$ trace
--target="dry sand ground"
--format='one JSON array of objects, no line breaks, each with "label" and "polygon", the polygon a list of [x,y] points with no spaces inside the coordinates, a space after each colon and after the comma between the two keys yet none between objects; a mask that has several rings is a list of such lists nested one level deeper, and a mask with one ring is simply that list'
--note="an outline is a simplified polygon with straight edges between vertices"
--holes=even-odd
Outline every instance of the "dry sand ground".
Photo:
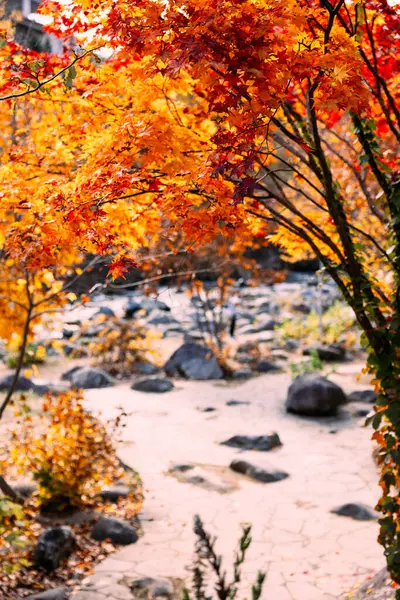
[{"label": "dry sand ground", "polygon": [[[262,376],[237,385],[213,382],[176,382],[176,390],[164,395],[146,394],[133,391],[127,386],[87,392],[87,405],[109,418],[119,406],[130,414],[119,456],[128,464],[139,471],[143,479],[146,494],[142,519],[144,535],[136,545],[121,550],[97,567],[95,574],[78,596],[79,600],[100,600],[106,596],[120,600],[128,597],[116,581],[125,575],[174,577],[188,579],[194,544],[192,521],[194,515],[199,514],[210,531],[218,537],[218,549],[230,564],[241,523],[253,524],[253,541],[244,570],[244,590],[249,592],[249,585],[259,568],[268,572],[263,597],[273,600],[326,600],[335,598],[372,575],[383,565],[382,551],[376,541],[378,527],[375,522],[359,522],[329,513],[332,508],[347,502],[362,502],[373,507],[378,497],[377,474],[371,455],[370,431],[362,427],[363,419],[351,418],[346,408],[340,418],[324,420],[306,419],[284,414],[284,399],[291,378],[286,374]],[[271,466],[289,473],[290,477],[277,483],[261,484],[239,477],[235,478],[236,489],[230,493],[221,493],[178,481],[167,472],[171,462],[200,464],[213,482],[222,479],[232,459],[239,456],[260,466]],[[268,454],[251,451],[241,452],[218,444],[234,434],[264,434],[276,430],[284,444]],[[340,366],[332,379],[349,391],[363,387],[356,379],[361,367],[358,363]],[[246,401],[248,405],[228,407],[225,402],[232,399]],[[197,409],[213,406],[216,412],[204,413]]]}]

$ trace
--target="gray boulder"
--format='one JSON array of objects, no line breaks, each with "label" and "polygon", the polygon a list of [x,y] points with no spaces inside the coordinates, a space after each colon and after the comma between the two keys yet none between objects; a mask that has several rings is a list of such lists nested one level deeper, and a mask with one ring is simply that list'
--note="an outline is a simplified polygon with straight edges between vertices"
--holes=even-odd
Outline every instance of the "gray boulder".
[{"label": "gray boulder", "polygon": [[75,366],[70,369],[62,374],[61,376],[61,380],[68,381],[72,381],[72,375],[84,367],[79,366]]},{"label": "gray boulder", "polygon": [[[20,376],[17,381],[16,387],[16,391],[26,392],[29,391],[34,391],[35,386],[34,382],[30,379],[24,376]],[[11,374],[0,378],[0,392],[4,392],[8,391],[12,384],[13,378],[15,377]]]},{"label": "gray boulder", "polygon": [[169,377],[183,376],[190,379],[206,380],[209,379],[221,379],[224,374],[210,348],[194,343],[184,343],[178,350],[176,350],[164,366],[165,371]]},{"label": "gray boulder", "polygon": [[[66,390],[61,386],[45,383],[36,383],[30,379],[24,376],[20,376],[17,381],[16,387],[16,391],[26,392],[31,391],[38,395],[43,395],[51,391],[57,392],[64,391]],[[2,377],[0,380],[0,392],[6,392],[11,387],[13,379],[13,374]]]},{"label": "gray boulder", "polygon": [[281,370],[280,366],[275,362],[265,359],[261,359],[255,367],[255,371],[259,373],[265,373],[280,372]]},{"label": "gray boulder", "polygon": [[236,435],[221,443],[223,445],[243,450],[248,450],[269,451],[282,445],[279,435],[275,432],[266,435],[256,436]]},{"label": "gray boulder", "polygon": [[230,465],[230,468],[235,472],[245,475],[250,478],[262,483],[268,483],[280,481],[290,476],[285,472],[276,470],[272,468],[266,469],[256,466],[246,461],[242,460],[233,460]]},{"label": "gray boulder", "polygon": [[266,331],[274,331],[274,330],[278,324],[277,320],[272,319],[268,319],[258,324],[256,324],[255,330],[258,334],[259,333]]},{"label": "gray boulder", "polygon": [[253,376],[253,372],[250,367],[240,367],[236,369],[231,373],[232,380],[233,379],[239,380],[242,379],[242,380],[251,378]]},{"label": "gray boulder", "polygon": [[113,543],[119,545],[129,545],[134,543],[139,539],[136,530],[127,522],[121,519],[110,517],[101,517],[95,524],[92,530],[91,535],[92,539],[99,541],[109,540]]},{"label": "gray boulder", "polygon": [[309,355],[315,352],[321,360],[334,362],[337,361],[342,361],[346,360],[346,353],[345,349],[339,344],[333,344],[325,345],[320,345],[309,346],[302,351],[304,355]]},{"label": "gray boulder", "polygon": [[129,583],[129,587],[135,597],[141,598],[145,591],[147,598],[156,598],[160,597],[167,598],[172,598],[174,594],[174,587],[168,580],[160,579],[156,579],[149,577],[134,580]]},{"label": "gray boulder", "polygon": [[371,404],[375,404],[377,399],[377,393],[373,390],[363,390],[359,391],[355,391],[347,395],[349,402],[363,402]]},{"label": "gray boulder", "polygon": [[392,580],[386,567],[381,570],[371,579],[370,577],[359,587],[352,591],[341,600],[349,600],[350,598],[353,600],[394,600],[394,590],[392,586]]},{"label": "gray boulder", "polygon": [[75,535],[70,527],[62,526],[47,529],[39,538],[34,553],[34,562],[37,567],[45,569],[46,571],[51,572],[58,568],[60,562],[71,554],[76,542]]},{"label": "gray boulder", "polygon": [[70,589],[66,587],[59,587],[47,590],[43,592],[36,594],[28,596],[25,600],[68,600],[69,594]]},{"label": "gray boulder", "polygon": [[124,485],[116,485],[105,489],[101,491],[99,495],[104,501],[113,502],[113,503],[117,502],[121,499],[127,498],[131,492],[130,488]]},{"label": "gray boulder", "polygon": [[150,378],[148,379],[143,379],[136,381],[132,384],[131,389],[138,391],[150,393],[164,393],[170,391],[174,388],[174,384],[170,380],[163,378]]},{"label": "gray boulder", "polygon": [[185,361],[181,365],[181,371],[184,376],[189,379],[202,380],[210,380],[223,378],[223,373],[215,357],[209,358],[195,358]]},{"label": "gray boulder", "polygon": [[134,372],[144,375],[154,375],[160,372],[161,368],[154,365],[150,363],[144,362],[137,362],[132,367]]},{"label": "gray boulder", "polygon": [[70,382],[71,380],[71,386],[76,389],[86,389],[103,388],[112,387],[114,384],[114,380],[108,373],[101,369],[90,367],[83,367],[74,371],[71,375]]},{"label": "gray boulder", "polygon": [[321,376],[313,374],[307,374],[296,378],[289,388],[286,403],[286,411],[292,413],[307,416],[330,416],[336,414],[338,407],[346,403],[347,399],[345,394],[341,388],[336,384]]},{"label": "gray boulder", "polygon": [[331,513],[351,518],[355,520],[365,521],[374,520],[378,519],[378,514],[374,510],[367,506],[361,503],[348,503],[333,509],[332,508]]},{"label": "gray boulder", "polygon": [[93,314],[90,318],[90,320],[94,320],[99,317],[101,316],[112,317],[110,318],[115,317],[115,315],[114,311],[110,308],[106,306],[103,306],[99,308],[97,312]]}]

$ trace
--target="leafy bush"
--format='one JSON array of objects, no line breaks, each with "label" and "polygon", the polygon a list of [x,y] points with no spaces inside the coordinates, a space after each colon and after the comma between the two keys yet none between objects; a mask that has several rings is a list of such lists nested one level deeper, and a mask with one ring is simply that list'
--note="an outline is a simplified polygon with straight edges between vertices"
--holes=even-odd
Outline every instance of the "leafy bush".
[{"label": "leafy bush", "polygon": [[[46,350],[44,347],[33,342],[27,344],[23,359],[23,365],[26,366],[41,364],[44,362],[46,355]],[[19,354],[19,348],[15,349],[15,351],[13,347],[6,358],[6,363],[9,368],[15,368],[18,360]]]},{"label": "leafy bush", "polygon": [[310,353],[310,358],[309,358],[298,363],[292,363],[289,365],[291,370],[292,380],[301,375],[310,374],[322,371],[324,366],[316,350],[311,350]]},{"label": "leafy bush", "polygon": [[292,338],[303,341],[307,343],[318,341],[329,344],[333,343],[344,342],[349,346],[353,345],[358,339],[358,332],[356,328],[356,320],[353,312],[351,308],[342,302],[336,301],[321,317],[317,312],[313,311],[307,316],[292,317],[285,320],[278,330],[282,339]]},{"label": "leafy bush", "polygon": [[94,326],[99,326],[99,331],[95,339],[88,344],[89,355],[95,359],[96,364],[104,368],[113,375],[128,373],[133,370],[136,363],[146,363],[158,358],[158,354],[155,347],[155,341],[159,337],[150,332],[144,323],[137,321],[129,321],[116,317],[111,317],[100,315],[97,320],[85,326],[80,333],[80,337],[85,337],[85,331]]},{"label": "leafy bush", "polygon": [[38,495],[41,506],[53,510],[59,510],[93,504],[97,495],[103,487],[110,484],[122,476],[123,472],[119,464],[112,441],[105,428],[95,417],[84,409],[82,393],[78,391],[70,391],[56,396],[47,395],[43,401],[40,427],[29,415],[24,415],[17,427],[12,433],[10,458],[21,474],[31,473],[38,484]]},{"label": "leafy bush", "polygon": [[[205,530],[199,515],[194,518],[194,531],[197,537],[195,552],[196,556],[194,566],[192,570],[193,574],[192,592],[185,588],[182,594],[182,600],[213,600],[206,592],[208,570],[211,570],[216,579],[214,588],[219,600],[234,600],[238,595],[241,578],[241,567],[245,561],[247,551],[251,543],[251,526],[243,527],[242,533],[233,566],[233,578],[231,582],[227,584],[226,577],[226,573],[222,568],[222,557],[217,554],[215,548],[216,538],[212,538]],[[251,596],[252,600],[258,600],[260,599],[266,574],[258,571],[257,579],[251,590]]]},{"label": "leafy bush", "polygon": [[21,549],[25,547],[27,540],[25,533],[26,529],[26,519],[24,510],[22,506],[11,501],[6,498],[0,497],[0,554],[2,555],[1,564],[1,570],[7,574],[10,574],[18,570],[23,566],[28,566],[29,563]]}]

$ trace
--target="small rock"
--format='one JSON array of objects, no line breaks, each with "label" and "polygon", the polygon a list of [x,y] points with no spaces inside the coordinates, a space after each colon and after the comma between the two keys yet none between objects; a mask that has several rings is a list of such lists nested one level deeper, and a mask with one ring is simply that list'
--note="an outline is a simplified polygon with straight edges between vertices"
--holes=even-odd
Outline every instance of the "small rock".
[{"label": "small rock", "polygon": [[314,352],[317,354],[320,360],[329,361],[344,361],[346,358],[346,352],[344,348],[338,344],[331,344],[327,345],[320,345],[310,346],[304,349],[303,352],[304,355],[309,355]]},{"label": "small rock", "polygon": [[26,597],[25,600],[68,600],[69,596],[69,588],[65,587],[59,587],[53,589],[47,590],[43,592]]},{"label": "small rock", "polygon": [[354,590],[349,591],[349,594],[345,596],[345,599],[352,600],[395,600],[394,591],[392,584],[393,582],[386,567],[376,573],[371,579],[371,576],[365,577],[366,581],[361,586],[357,586]]},{"label": "small rock", "polygon": [[293,413],[306,416],[330,416],[336,414],[338,407],[346,403],[347,399],[342,389],[336,384],[321,376],[313,374],[308,374],[297,377],[289,387],[286,403],[286,408],[287,412]]},{"label": "small rock", "polygon": [[206,413],[213,412],[217,410],[215,407],[203,407],[205,408],[201,408],[197,409],[200,410],[202,412]]},{"label": "small rock", "polygon": [[349,503],[333,509],[329,512],[342,516],[349,517],[355,520],[365,521],[370,520],[374,520],[378,518],[377,514],[374,510],[367,506],[363,504],[359,503]]},{"label": "small rock", "polygon": [[162,335],[163,339],[171,337],[179,337],[183,335],[184,334],[184,330],[180,327],[172,327],[165,330]]},{"label": "small rock", "polygon": [[82,367],[73,372],[70,379],[72,387],[76,389],[86,389],[103,388],[112,387],[115,383],[109,374],[102,369],[90,367]]},{"label": "small rock", "polygon": [[75,335],[78,333],[78,329],[70,329],[65,327],[64,329],[63,327],[62,333],[63,339],[70,339]]},{"label": "small rock", "polygon": [[293,311],[301,313],[306,315],[310,313],[311,311],[311,307],[307,304],[303,303],[293,304],[292,307]]},{"label": "small rock", "polygon": [[235,358],[236,361],[242,364],[250,364],[252,361],[252,357],[247,354],[238,353]]},{"label": "small rock", "polygon": [[195,465],[188,463],[173,463],[170,467],[169,472],[172,473],[177,473],[175,472],[183,473],[195,468]]},{"label": "small rock", "polygon": [[228,406],[235,406],[244,405],[248,405],[251,403],[247,401],[231,400],[230,400],[226,402],[227,407]]},{"label": "small rock", "polygon": [[49,572],[53,571],[58,568],[60,562],[71,554],[76,542],[74,533],[69,527],[64,526],[60,527],[55,527],[45,530],[39,538],[34,553],[34,561],[36,566],[44,569]]},{"label": "small rock", "polygon": [[156,579],[148,577],[134,580],[129,583],[129,588],[133,593],[135,597],[141,597],[140,592],[147,592],[146,597],[151,599],[160,597],[167,598],[172,598],[174,593],[174,589],[172,585],[169,581],[161,579]]},{"label": "small rock", "polygon": [[113,517],[101,517],[93,527],[91,535],[92,539],[99,541],[110,540],[112,543],[120,545],[129,545],[134,543],[139,539],[136,531],[127,521]]},{"label": "small rock", "polygon": [[75,366],[70,369],[62,374],[61,376],[61,380],[70,381],[72,381],[72,378],[73,374],[80,370],[80,369],[84,367],[79,366]]},{"label": "small rock", "polygon": [[234,486],[216,473],[207,471],[207,470],[199,466],[187,465],[188,468],[184,468],[186,465],[175,465],[168,471],[172,474],[175,475],[178,480],[183,483],[188,483],[210,491],[214,491],[220,493],[226,493],[234,490]]},{"label": "small rock", "polygon": [[272,469],[267,470],[254,465],[246,461],[240,460],[233,460],[230,465],[231,469],[236,472],[247,476],[253,479],[262,483],[266,483],[275,482],[282,480],[290,476],[285,472]]},{"label": "small rock", "polygon": [[363,417],[367,417],[371,411],[367,409],[362,408],[358,408],[353,412],[353,416],[362,418]]},{"label": "small rock", "polygon": [[273,319],[269,319],[261,323],[257,324],[256,323],[255,331],[256,333],[260,333],[266,331],[274,331],[279,322]]},{"label": "small rock", "polygon": [[20,496],[21,496],[26,499],[32,496],[37,490],[37,486],[33,483],[22,482],[12,486],[14,491]]},{"label": "small rock", "polygon": [[131,491],[128,486],[121,485],[117,485],[105,489],[100,492],[100,497],[105,501],[113,502],[113,503],[117,502],[122,498],[127,498]]},{"label": "small rock", "polygon": [[350,402],[365,402],[371,404],[375,404],[377,399],[377,395],[375,391],[373,390],[363,390],[359,391],[355,391],[347,395],[349,403]]},{"label": "small rock", "polygon": [[211,349],[196,343],[189,342],[183,344],[179,349],[175,351],[166,363],[164,367],[166,374],[171,377],[184,376],[190,379],[206,380],[207,379],[222,379],[223,373]]},{"label": "small rock", "polygon": [[284,349],[289,352],[291,352],[295,351],[299,348],[300,344],[301,343],[297,340],[293,339],[287,339],[284,344]]},{"label": "small rock", "polygon": [[131,389],[138,391],[150,393],[164,393],[170,391],[174,388],[174,384],[170,380],[163,378],[151,378],[149,379],[142,379],[137,381],[132,384]]},{"label": "small rock", "polygon": [[250,368],[244,367],[242,367],[235,370],[231,373],[231,378],[234,379],[248,379],[252,377],[253,376],[253,372]]},{"label": "small rock", "polygon": [[275,362],[267,360],[268,359],[263,359],[259,361],[259,363],[255,366],[255,370],[259,373],[263,373],[278,372],[281,370],[279,366]]},{"label": "small rock", "polygon": [[285,361],[289,360],[290,356],[289,357],[288,353],[281,349],[276,348],[276,349],[271,350],[271,357],[275,359]]},{"label": "small rock", "polygon": [[129,300],[127,305],[125,309],[124,318],[127,319],[132,319],[135,315],[138,312],[143,309],[142,305],[132,300]]},{"label": "small rock", "polygon": [[151,318],[148,322],[151,325],[157,326],[161,325],[165,325],[178,324],[177,320],[171,316],[167,314],[162,314],[164,315],[157,315]]},{"label": "small rock", "polygon": [[154,365],[150,363],[142,362],[138,362],[133,365],[133,368],[134,372],[139,373],[145,375],[154,375],[160,372],[161,368]]},{"label": "small rock", "polygon": [[[20,376],[17,381],[16,387],[16,391],[20,391],[25,392],[30,391],[34,391],[35,386],[34,382],[30,379],[24,376]],[[0,379],[0,392],[4,392],[8,391],[12,384],[14,376],[12,374],[5,376]]]},{"label": "small rock", "polygon": [[33,389],[34,393],[38,395],[43,395],[50,392],[55,394],[62,393],[66,392],[69,388],[69,384],[51,383],[36,383]]},{"label": "small rock", "polygon": [[243,450],[269,451],[276,447],[283,446],[279,436],[275,431],[267,435],[256,436],[236,435],[220,444],[223,445]]},{"label": "small rock", "polygon": [[102,324],[94,324],[89,327],[87,327],[84,331],[84,337],[89,338],[93,338],[98,336],[104,329],[104,325]]},{"label": "small rock", "polygon": [[200,380],[205,380],[220,379],[223,377],[223,373],[218,363],[216,358],[213,356],[209,358],[192,358],[181,363],[180,368],[181,371],[184,376],[189,379]]},{"label": "small rock", "polygon": [[99,308],[99,310],[90,317],[90,320],[94,320],[101,316],[114,317],[115,317],[115,315],[114,311],[110,308],[106,306],[103,306]]},{"label": "small rock", "polygon": [[80,345],[74,344],[63,344],[62,349],[64,355],[68,357],[72,355],[76,358],[82,358],[86,356],[88,356],[88,350]]}]

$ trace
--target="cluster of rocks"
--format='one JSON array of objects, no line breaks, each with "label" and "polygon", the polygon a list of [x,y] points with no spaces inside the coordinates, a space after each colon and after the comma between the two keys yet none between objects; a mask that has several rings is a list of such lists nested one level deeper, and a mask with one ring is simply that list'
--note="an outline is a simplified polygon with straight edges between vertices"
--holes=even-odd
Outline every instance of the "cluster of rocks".
[{"label": "cluster of rocks", "polygon": [[[40,536],[33,553],[34,563],[37,568],[43,569],[49,573],[57,569],[64,560],[69,557],[76,547],[77,540],[72,528],[66,525],[60,525],[47,528]],[[91,538],[97,542],[109,541],[115,545],[125,546],[137,542],[138,538],[137,529],[124,519],[92,513],[88,515],[79,513],[73,518],[78,524],[82,517],[83,520],[92,519],[94,523],[91,530]]]},{"label": "cluster of rocks", "polygon": [[[177,353],[165,364],[163,369],[168,377],[179,377],[202,380],[209,379],[220,379],[228,375],[235,379],[245,379],[257,374],[279,372],[282,368],[282,363],[290,357],[288,353],[298,350],[300,343],[294,339],[280,339],[276,331],[283,322],[298,315],[307,315],[313,308],[323,312],[340,298],[340,293],[335,285],[330,282],[317,286],[318,280],[314,275],[304,275],[292,273],[290,281],[269,286],[247,287],[238,290],[239,297],[236,314],[237,334],[251,339],[253,344],[268,343],[271,352],[269,357],[253,361],[243,345],[239,346],[235,360],[236,368],[227,370],[220,365],[210,349],[204,345],[204,338],[229,327],[229,317],[208,295],[206,300],[194,295],[187,305],[178,303],[179,311],[156,298],[150,298],[138,293],[128,297],[123,316],[127,320],[136,320],[141,316],[148,327],[159,329],[164,337],[182,337],[184,343]],[[100,315],[105,319],[115,317],[114,311],[106,305],[100,307],[91,318],[94,323],[89,327],[85,327],[81,336],[79,346],[71,340],[79,333],[81,324],[77,321],[66,324],[63,333],[66,354],[74,353],[74,357],[85,356],[87,344],[101,332],[104,326],[95,321]],[[324,361],[344,361],[347,357],[344,348],[341,344],[319,344],[303,349],[304,356],[314,352]],[[151,376],[156,374],[154,365],[143,365],[142,375]],[[147,384],[156,387],[155,392],[166,390],[167,385]],[[293,297],[290,304],[275,301],[287,297]],[[112,384],[103,377],[103,386]],[[221,309],[221,318],[215,314]],[[83,383],[89,387],[88,382],[83,379]]]}]

